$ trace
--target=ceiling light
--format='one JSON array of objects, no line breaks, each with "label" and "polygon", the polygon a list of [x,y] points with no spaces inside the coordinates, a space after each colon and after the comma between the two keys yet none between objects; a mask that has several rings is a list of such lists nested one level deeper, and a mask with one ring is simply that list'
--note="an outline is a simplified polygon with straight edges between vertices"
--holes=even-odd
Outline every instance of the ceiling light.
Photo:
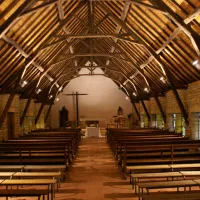
[{"label": "ceiling light", "polygon": [[35,92],[38,94],[42,91],[40,88]]},{"label": "ceiling light", "polygon": [[61,86],[58,91],[62,91],[63,87]]},{"label": "ceiling light", "polygon": [[27,81],[24,81],[20,84],[22,88],[27,84]]},{"label": "ceiling light", "polygon": [[50,95],[49,98],[50,99],[54,96]]},{"label": "ceiling light", "polygon": [[133,95],[136,96],[138,95],[134,92]]},{"label": "ceiling light", "polygon": [[195,60],[195,62],[194,60],[192,64],[194,65],[198,64],[198,60]]},{"label": "ceiling light", "polygon": [[166,83],[166,79],[164,77],[160,77],[160,80],[164,83]]},{"label": "ceiling light", "polygon": [[144,88],[144,91],[148,93],[149,91],[149,89],[148,88]]}]

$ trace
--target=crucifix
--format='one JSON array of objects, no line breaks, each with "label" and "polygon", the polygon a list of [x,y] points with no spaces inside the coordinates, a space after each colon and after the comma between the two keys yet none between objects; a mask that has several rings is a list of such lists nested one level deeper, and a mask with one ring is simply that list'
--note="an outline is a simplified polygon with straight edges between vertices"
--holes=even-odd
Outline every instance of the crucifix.
[{"label": "crucifix", "polygon": [[79,125],[79,111],[78,98],[79,95],[89,95],[87,94],[79,94],[77,91],[74,95],[74,93],[70,94],[66,94],[64,95],[71,96],[75,96],[76,100],[76,127],[80,126]]}]

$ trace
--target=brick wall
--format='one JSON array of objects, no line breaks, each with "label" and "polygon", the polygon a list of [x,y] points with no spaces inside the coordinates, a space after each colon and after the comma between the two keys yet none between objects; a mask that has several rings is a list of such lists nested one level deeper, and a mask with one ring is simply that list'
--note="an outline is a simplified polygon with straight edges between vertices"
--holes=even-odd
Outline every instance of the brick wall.
[{"label": "brick wall", "polygon": [[[22,130],[20,126],[20,100],[18,95],[15,95],[15,96],[11,105],[8,111],[9,113],[13,113],[13,126],[14,132],[13,130],[14,135],[12,136],[16,137],[22,134]],[[7,120],[8,114],[5,119],[1,129],[0,130],[0,140],[4,139],[4,140],[8,139],[8,122]],[[9,97],[9,94],[4,94],[6,95],[0,95],[0,115],[1,115],[6,105],[7,101]],[[10,125],[9,127],[11,127]]]},{"label": "brick wall", "polygon": [[[188,114],[189,124],[190,125],[186,125],[186,134],[192,137],[193,138],[200,138],[197,134],[198,130],[197,129],[197,120],[199,116],[197,113],[200,113],[200,81],[195,82],[191,84],[190,83],[187,89],[179,90],[177,90],[180,98]],[[177,126],[175,131],[180,133],[181,129],[181,120],[182,116],[180,108],[173,92],[172,91],[168,91],[165,95],[165,97],[159,97],[160,102],[164,111],[166,115],[166,121],[165,128],[170,130],[173,131],[172,126],[172,114],[176,114],[176,122]],[[155,114],[160,114],[160,112],[158,107],[154,98],[150,98],[150,100],[148,101],[144,101],[145,104],[150,115]],[[146,114],[141,103],[139,105],[138,112],[139,110],[141,116]],[[135,113],[133,108],[134,117],[136,118],[137,117]]]}]

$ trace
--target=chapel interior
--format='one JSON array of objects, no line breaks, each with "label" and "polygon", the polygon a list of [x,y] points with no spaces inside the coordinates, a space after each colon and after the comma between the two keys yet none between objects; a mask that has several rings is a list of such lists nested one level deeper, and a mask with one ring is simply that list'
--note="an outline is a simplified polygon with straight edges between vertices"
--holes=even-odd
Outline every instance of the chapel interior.
[{"label": "chapel interior", "polygon": [[4,200],[114,200],[200,200],[200,0],[0,0],[0,198]]}]

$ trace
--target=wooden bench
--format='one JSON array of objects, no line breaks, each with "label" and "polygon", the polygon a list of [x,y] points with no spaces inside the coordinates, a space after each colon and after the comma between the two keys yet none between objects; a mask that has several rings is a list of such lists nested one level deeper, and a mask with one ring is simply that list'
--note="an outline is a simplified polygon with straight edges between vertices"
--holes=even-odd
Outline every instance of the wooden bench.
[{"label": "wooden bench", "polygon": [[179,177],[183,178],[184,177],[182,173],[178,172],[163,172],[161,173],[143,173],[135,174],[131,174],[131,180],[133,189],[135,189],[135,193],[137,193],[137,183],[141,182],[140,181],[140,179],[145,179],[154,178],[158,179],[156,178],[167,178],[167,181],[170,177],[173,181],[175,177],[176,178],[181,178]]},{"label": "wooden bench", "polygon": [[199,200],[200,198],[200,193],[179,193],[177,194],[152,194],[143,196],[142,200]]},{"label": "wooden bench", "polygon": [[[149,195],[149,190],[151,189],[155,189],[172,188],[177,188],[177,191],[179,191],[179,188],[182,187],[184,188],[184,191],[186,191],[186,187],[189,187],[191,192],[191,187],[195,186],[199,186],[200,184],[200,180],[181,180],[177,181],[170,181],[154,182],[142,182],[137,184],[138,186],[138,192],[139,200],[142,198],[140,197],[144,195],[144,190],[145,188],[147,192]],[[141,193],[140,191],[141,188]]]},{"label": "wooden bench", "polygon": [[0,180],[0,185],[5,186],[7,190],[9,185],[10,186],[17,185],[15,186],[24,185],[35,185],[33,186],[40,185],[46,185],[49,187],[46,190],[51,197],[51,200],[55,199],[54,198],[54,185],[56,182],[56,180],[54,179],[3,179],[5,180]]},{"label": "wooden bench", "polygon": [[44,197],[46,194],[49,200],[49,194],[48,190],[34,189],[35,190],[31,189],[27,190],[27,189],[0,189],[0,197],[6,197],[6,199],[9,197],[14,197],[12,196],[19,197],[28,197],[37,196],[38,198],[38,200],[40,200],[40,197],[43,196],[43,200],[45,199]]}]

